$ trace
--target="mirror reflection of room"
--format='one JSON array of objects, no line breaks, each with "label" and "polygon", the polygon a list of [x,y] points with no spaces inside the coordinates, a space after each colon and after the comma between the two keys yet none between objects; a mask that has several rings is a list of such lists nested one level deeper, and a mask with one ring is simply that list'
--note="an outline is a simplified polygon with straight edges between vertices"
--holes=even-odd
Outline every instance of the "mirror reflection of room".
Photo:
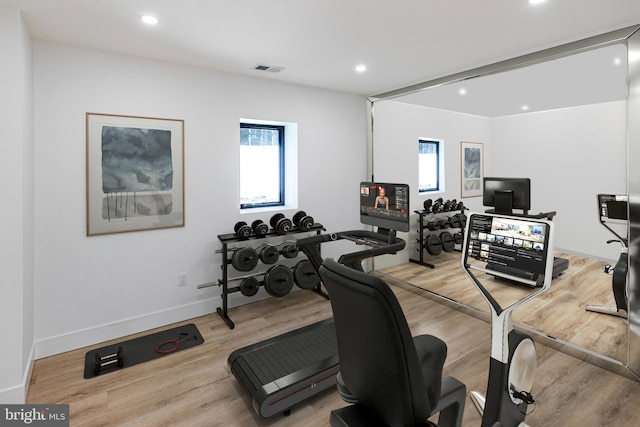
[{"label": "mirror reflection of room", "polygon": [[[594,315],[585,306],[595,304],[616,306],[611,282],[615,264],[624,248],[608,242],[613,236],[599,222],[597,194],[626,194],[626,159],[627,69],[622,65],[627,61],[626,45],[619,43],[529,65],[429,88],[375,102],[374,149],[384,158],[393,150],[386,143],[393,133],[395,140],[406,140],[406,145],[394,149],[408,156],[417,137],[441,139],[446,147],[444,165],[449,169],[461,169],[457,145],[462,141],[478,141],[484,143],[484,177],[497,178],[486,183],[483,196],[460,199],[473,211],[495,210],[496,197],[504,210],[532,214],[555,212],[553,220],[559,229],[556,245],[558,258],[567,262],[570,267],[556,277],[550,292],[514,314],[514,320],[541,333],[624,363],[627,359],[627,324],[619,319]],[[486,311],[486,304],[476,295],[464,292],[461,280],[442,280],[431,272],[420,273],[414,265],[410,270],[392,267],[380,269],[386,274],[478,310]],[[493,187],[505,181],[526,179],[529,185],[521,190],[496,196]],[[444,251],[436,257],[425,255],[426,263],[445,266],[455,263],[456,254]],[[516,295],[528,291],[506,282],[495,285],[503,291]],[[449,170],[445,174],[445,195],[457,193],[446,184],[460,173]],[[376,173],[390,173],[382,161],[375,164]],[[436,199],[444,194],[426,195],[424,199]]]}]

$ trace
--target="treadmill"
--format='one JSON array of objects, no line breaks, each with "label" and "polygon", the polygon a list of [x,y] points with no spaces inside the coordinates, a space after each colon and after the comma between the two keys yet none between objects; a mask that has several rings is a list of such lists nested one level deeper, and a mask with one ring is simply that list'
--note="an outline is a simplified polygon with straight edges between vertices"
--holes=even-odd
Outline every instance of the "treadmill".
[{"label": "treadmill", "polygon": [[[228,365],[236,378],[251,398],[253,408],[261,418],[268,418],[280,413],[288,415],[293,406],[336,384],[336,377],[339,371],[339,362],[333,317],[233,351],[228,358]],[[363,249],[343,255],[337,261],[362,271],[362,260],[379,255],[396,253],[405,247],[406,242],[396,237],[393,230],[379,229],[379,231],[356,230],[337,233],[316,235],[297,240],[297,246],[305,253],[317,272],[323,261],[319,250],[322,243],[345,239],[352,241]]]}]

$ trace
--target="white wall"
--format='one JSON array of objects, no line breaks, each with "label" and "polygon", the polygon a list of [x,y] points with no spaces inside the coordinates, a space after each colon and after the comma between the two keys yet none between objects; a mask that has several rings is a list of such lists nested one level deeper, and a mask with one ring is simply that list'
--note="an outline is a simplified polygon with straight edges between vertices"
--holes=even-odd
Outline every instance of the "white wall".
[{"label": "white wall", "polygon": [[[35,133],[36,155],[35,188],[36,326],[37,358],[215,311],[220,304],[218,286],[198,290],[195,286],[221,279],[221,255],[214,252],[221,247],[216,235],[233,232],[233,225],[239,220],[269,219],[274,211],[240,216],[238,197],[239,118],[247,118],[298,123],[299,206],[331,231],[359,228],[357,187],[365,177],[366,101],[360,97],[208,70],[35,41]],[[85,235],[85,112],[185,119],[185,228],[179,228],[89,237]],[[177,274],[186,271],[188,286],[177,287]],[[231,305],[252,301],[238,294],[231,294]],[[290,218],[296,210],[283,212]],[[322,255],[332,256],[331,248]]]},{"label": "white wall", "polygon": [[[422,210],[424,201],[429,198],[457,199],[473,210],[479,209],[482,204],[479,197],[461,199],[460,168],[460,142],[483,142],[485,149],[485,156],[489,156],[490,122],[488,118],[416,106],[393,101],[379,101],[374,104],[373,157],[375,180],[381,182],[397,182],[409,184],[411,191],[410,197],[411,211]],[[444,191],[422,195],[418,195],[418,142],[419,138],[431,138],[443,140],[445,165]],[[417,242],[418,234],[417,228],[418,214],[413,214],[410,234],[399,234],[408,241],[406,249],[398,255],[376,258],[376,268],[381,268],[387,265],[405,262],[410,258],[419,258]]]},{"label": "white wall", "polygon": [[[557,211],[555,249],[615,261],[620,251],[619,245],[607,245],[606,241],[615,237],[598,222],[596,193],[626,194],[626,100],[550,111],[495,118],[486,118],[415,106],[392,101],[382,101],[375,104],[374,129],[374,168],[376,181],[408,182],[412,188],[417,188],[417,141],[420,136],[445,140],[445,190],[443,194],[417,197],[417,190],[412,193],[412,210],[420,209],[425,198],[460,199],[460,141],[484,142],[484,176],[530,177],[532,181],[532,213]],[[415,250],[417,233],[415,224],[408,240],[410,249],[391,262],[396,263],[417,256]],[[472,211],[484,212],[481,197],[462,199]]]},{"label": "white wall", "polygon": [[626,194],[627,161],[626,134],[626,100],[550,111],[497,118],[493,119],[491,135],[493,151],[486,169],[495,176],[522,176],[531,178],[532,192],[532,213],[551,211],[558,211],[554,221],[556,225],[555,244],[557,250],[564,250],[616,261],[621,247],[615,244],[607,245],[606,241],[615,237],[598,222],[597,193]]},{"label": "white wall", "polygon": [[0,72],[0,127],[2,131],[2,155],[0,159],[0,180],[3,184],[4,207],[0,224],[0,233],[2,240],[0,247],[0,323],[0,341],[7,344],[3,347],[0,368],[0,403],[24,403],[28,383],[33,350],[34,335],[33,230],[33,103],[32,80],[32,48],[31,41],[19,12],[0,8],[0,56],[4,59]]}]

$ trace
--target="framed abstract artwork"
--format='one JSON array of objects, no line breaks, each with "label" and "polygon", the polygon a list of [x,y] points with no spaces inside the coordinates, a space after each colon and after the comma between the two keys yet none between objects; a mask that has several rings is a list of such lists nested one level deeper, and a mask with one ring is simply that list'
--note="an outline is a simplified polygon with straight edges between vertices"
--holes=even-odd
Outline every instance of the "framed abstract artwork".
[{"label": "framed abstract artwork", "polygon": [[87,236],[184,226],[184,120],[91,113],[86,113],[86,200]]},{"label": "framed abstract artwork", "polygon": [[461,197],[473,197],[482,196],[483,188],[483,143],[471,142],[461,142]]}]

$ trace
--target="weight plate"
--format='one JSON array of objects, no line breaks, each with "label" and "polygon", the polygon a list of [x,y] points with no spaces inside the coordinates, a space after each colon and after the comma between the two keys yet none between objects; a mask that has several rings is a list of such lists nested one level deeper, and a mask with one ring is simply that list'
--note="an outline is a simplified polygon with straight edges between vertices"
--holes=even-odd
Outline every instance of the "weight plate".
[{"label": "weight plate", "polygon": [[291,290],[293,286],[293,274],[289,268],[283,265],[277,265],[270,268],[265,274],[265,280],[264,285],[266,290],[271,296],[280,297],[287,295]]},{"label": "weight plate", "polygon": [[435,234],[430,234],[425,240],[425,248],[429,254],[434,256],[439,255],[442,251],[442,243],[439,237]]},{"label": "weight plate", "polygon": [[451,218],[447,216],[441,219],[440,228],[442,229],[446,229],[451,227]]},{"label": "weight plate", "polygon": [[286,234],[290,231],[292,227],[292,221],[286,218],[280,218],[276,223],[274,227],[277,233],[280,234]]},{"label": "weight plate", "polygon": [[257,264],[258,260],[258,256],[256,252],[253,248],[248,247],[244,247],[235,250],[232,255],[231,263],[234,268],[239,271],[249,271],[255,268]]},{"label": "weight plate", "polygon": [[459,216],[459,214],[456,214],[452,216],[450,221],[451,223],[451,227],[454,228],[461,228],[461,222]]},{"label": "weight plate", "polygon": [[315,269],[312,264],[308,259],[300,260],[294,267],[293,274],[296,285],[302,289],[305,289],[309,290],[313,289],[320,284],[320,279]]},{"label": "weight plate", "polygon": [[263,237],[267,235],[268,233],[268,229],[269,229],[268,225],[261,220],[257,220],[253,222],[251,227],[255,233],[258,237]]},{"label": "weight plate", "polygon": [[309,230],[313,227],[314,223],[314,221],[313,217],[309,216],[305,216],[299,220],[298,227],[302,230]]},{"label": "weight plate", "polygon": [[449,232],[447,231],[443,231],[445,232],[440,233],[440,238],[442,245],[442,249],[447,252],[451,252],[454,251],[455,247],[455,243],[453,235]]},{"label": "weight plate", "polygon": [[296,245],[292,244],[288,244],[290,245],[285,245],[282,249],[282,255],[286,258],[293,258],[297,257],[299,252],[299,248]]},{"label": "weight plate", "polygon": [[243,279],[242,280],[240,286],[240,292],[245,296],[254,296],[258,292],[259,288],[259,284],[258,280],[254,277],[248,277]]},{"label": "weight plate", "polygon": [[463,234],[459,232],[453,234],[455,244],[462,244],[464,239]]},{"label": "weight plate", "polygon": [[243,221],[242,221],[235,223],[234,230],[239,237],[239,238],[243,239],[247,239],[250,237],[251,231],[251,227],[250,227]]},{"label": "weight plate", "polygon": [[281,213],[275,213],[270,219],[270,223],[273,228],[276,228],[276,225],[278,221],[284,218],[284,215]]},{"label": "weight plate", "polygon": [[294,224],[297,225],[298,225],[301,219],[307,216],[305,211],[298,211],[292,218]]},{"label": "weight plate", "polygon": [[259,254],[260,260],[265,264],[274,264],[278,261],[279,257],[279,251],[275,246],[271,245],[265,245],[261,250]]}]

